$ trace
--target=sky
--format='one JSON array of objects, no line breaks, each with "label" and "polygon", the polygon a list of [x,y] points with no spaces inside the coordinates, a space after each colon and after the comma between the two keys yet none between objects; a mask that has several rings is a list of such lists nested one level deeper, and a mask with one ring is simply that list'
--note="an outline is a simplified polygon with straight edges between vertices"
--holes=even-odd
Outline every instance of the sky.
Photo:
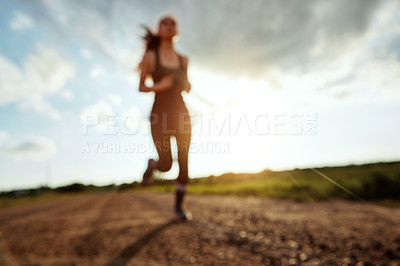
[{"label": "sky", "polygon": [[[151,138],[149,120],[154,94],[139,92],[139,73],[135,70],[144,53],[143,30],[139,24],[146,24],[156,33],[159,17],[171,13],[178,18],[179,35],[174,44],[176,51],[189,57],[188,75],[192,86],[191,93],[182,95],[191,115],[193,133],[189,156],[189,176],[193,178],[232,172],[258,172],[265,169],[280,170],[298,168],[368,163],[400,160],[400,2],[395,0],[338,0],[334,1],[316,0],[297,1],[257,0],[251,1],[227,0],[110,1],[26,0],[0,1],[0,191],[48,185],[54,187],[76,182],[99,185],[129,183],[140,180],[150,158],[158,158]],[[168,173],[157,173],[160,178],[175,179],[179,170],[174,152],[174,165]]]}]

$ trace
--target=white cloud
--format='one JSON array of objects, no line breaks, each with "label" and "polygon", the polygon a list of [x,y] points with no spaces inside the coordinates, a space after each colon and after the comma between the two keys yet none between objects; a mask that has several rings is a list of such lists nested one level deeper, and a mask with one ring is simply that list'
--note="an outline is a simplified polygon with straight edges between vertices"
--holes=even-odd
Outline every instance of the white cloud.
[{"label": "white cloud", "polygon": [[60,24],[64,26],[68,26],[69,22],[68,17],[64,14],[62,14],[58,16],[58,20]]},{"label": "white cloud", "polygon": [[[251,78],[257,77],[268,81],[273,87],[288,88],[286,80],[288,73],[301,79],[302,75],[313,76],[320,80],[334,81],[343,77],[343,73],[334,73],[338,69],[342,72],[357,72],[356,68],[347,69],[348,63],[356,64],[357,57],[350,55],[351,60],[341,61],[337,59],[350,50],[361,49],[366,35],[376,19],[376,15],[384,9],[388,10],[390,17],[399,17],[397,0],[378,1],[372,0],[355,0],[350,3],[346,0],[328,1],[319,0],[302,2],[289,0],[287,2],[256,0],[248,5],[239,0],[227,1],[219,1],[211,5],[206,1],[189,4],[185,2],[178,4],[175,0],[163,2],[156,11],[137,1],[107,3],[101,0],[96,2],[52,1],[45,1],[36,6],[32,16],[49,30],[49,34],[56,39],[63,38],[65,44],[78,38],[82,43],[81,55],[86,58],[94,52],[111,60],[118,73],[133,84],[138,84],[132,72],[143,52],[143,43],[137,40],[144,32],[137,24],[144,23],[156,30],[160,11],[167,6],[173,7],[172,11],[179,19],[179,29],[182,36],[177,44],[179,51],[189,54],[191,63],[207,71],[234,76],[242,75]],[[105,74],[105,69],[100,65],[94,65],[89,74],[95,78]],[[381,28],[398,27],[398,22],[385,20]],[[64,24],[59,21],[59,9],[69,24]],[[398,50],[391,40],[386,42],[393,45],[382,50]],[[206,22],[203,21],[203,13],[209,14]],[[35,18],[47,14],[43,19]],[[202,34],[190,34],[198,31]],[[332,61],[339,62],[335,66]],[[387,37],[392,40],[392,36]],[[374,50],[372,46],[370,52]]]},{"label": "white cloud", "polygon": [[337,88],[342,88],[352,90],[357,93],[358,97],[362,96],[367,93],[376,98],[383,96],[387,96],[393,99],[394,96],[400,97],[400,90],[399,92],[400,83],[399,79],[400,75],[400,62],[393,58],[385,60],[377,61],[372,61],[365,65],[359,68],[353,80],[343,84],[338,85]]},{"label": "white cloud", "polygon": [[92,56],[92,52],[90,50],[83,48],[80,50],[80,55],[85,58],[88,59],[90,59]]},{"label": "white cloud", "polygon": [[108,97],[114,105],[115,106],[119,106],[121,103],[122,102],[122,98],[120,96],[113,94],[112,95],[111,93],[107,95]]},{"label": "white cloud", "polygon": [[84,125],[88,126],[92,126],[98,130],[107,130],[108,128],[107,127],[113,124],[115,120],[116,113],[113,110],[112,106],[108,103],[104,101],[101,101],[97,103],[86,107],[82,110],[81,115],[81,121]]},{"label": "white cloud", "polygon": [[54,119],[60,118],[60,114],[50,103],[46,101],[45,97],[49,95],[59,94],[67,81],[74,77],[75,73],[75,66],[70,62],[61,57],[54,48],[42,45],[37,45],[33,53],[29,55],[22,68],[11,62],[0,54],[0,70],[2,74],[0,77],[0,106],[8,104],[16,104],[20,109],[33,110],[39,113],[44,114]]},{"label": "white cloud", "polygon": [[95,65],[94,65],[90,71],[90,75],[92,78],[96,78],[98,77],[106,74],[106,71],[102,65],[98,64],[97,64]]},{"label": "white cloud", "polygon": [[56,147],[55,143],[51,140],[41,137],[33,137],[26,140],[13,144],[9,145],[4,148],[4,154],[12,157],[20,159],[43,160],[48,158],[52,156],[56,151]]},{"label": "white cloud", "polygon": [[329,90],[337,98],[345,98],[349,97],[353,100],[363,98],[374,100],[384,97],[394,99],[399,99],[400,94],[398,89],[400,85],[398,78],[400,74],[400,51],[399,47],[400,39],[400,29],[398,22],[400,21],[399,2],[393,1],[386,1],[384,5],[380,8],[372,18],[371,24],[365,35],[346,49],[341,56],[324,65],[325,70],[319,73],[315,70],[312,79],[315,81],[319,75],[319,80],[323,81],[321,85],[322,90]]},{"label": "white cloud", "polygon": [[64,99],[68,100],[72,100],[74,97],[74,95],[72,91],[65,89],[61,91],[61,95]]},{"label": "white cloud", "polygon": [[26,96],[27,84],[25,80],[25,74],[22,70],[18,68],[18,66],[10,62],[4,57],[0,54],[0,71],[2,74],[0,77],[0,106],[9,103],[17,101],[25,97]]},{"label": "white cloud", "polygon": [[5,141],[6,140],[9,138],[9,134],[5,131],[0,130],[0,145],[2,145]]},{"label": "white cloud", "polygon": [[13,19],[9,22],[11,23],[9,24],[11,29],[16,31],[21,30],[27,28],[32,28],[34,25],[34,23],[30,16],[29,16],[26,14],[19,11],[15,11]]},{"label": "white cloud", "polygon": [[[240,0],[204,1],[192,3],[175,0],[160,2],[157,9],[152,9],[139,1],[108,2],[103,0],[93,2],[57,1],[44,1],[36,7],[35,17],[46,13],[46,18],[40,20],[49,30],[55,39],[72,40],[79,39],[84,47],[111,60],[120,75],[130,81],[133,76],[132,72],[143,53],[143,42],[139,42],[139,36],[144,34],[143,29],[139,27],[139,23],[145,23],[155,31],[157,27],[157,20],[165,8],[172,8],[171,12],[177,15],[181,37],[177,45],[178,50],[190,56],[192,64],[218,74],[240,75],[268,79],[265,74],[271,70],[278,69],[285,73],[293,70],[298,71],[311,72],[340,55],[356,40],[365,35],[375,14],[387,3],[396,1],[355,0],[350,3],[346,0],[328,1],[320,0],[300,2],[295,0],[282,1],[264,0],[255,0],[248,4]],[[59,10],[63,10],[63,14],[69,21],[68,26],[61,24],[58,19]],[[93,69],[92,76],[97,77],[104,72]],[[203,18],[203,14],[208,14],[206,22]],[[399,13],[393,8],[391,13]],[[190,34],[194,32],[201,34]]]},{"label": "white cloud", "polygon": [[56,93],[63,87],[67,80],[71,79],[75,74],[75,69],[73,65],[69,62],[62,58],[55,49],[41,45],[38,45],[35,52],[29,56],[25,64],[26,73],[30,77],[31,81],[35,87],[45,93]]}]

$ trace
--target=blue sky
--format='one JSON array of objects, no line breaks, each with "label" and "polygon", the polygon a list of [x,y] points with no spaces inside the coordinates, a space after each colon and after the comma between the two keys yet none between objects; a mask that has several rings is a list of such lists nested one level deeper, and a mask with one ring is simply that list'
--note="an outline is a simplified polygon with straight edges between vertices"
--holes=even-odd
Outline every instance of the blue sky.
[{"label": "blue sky", "polygon": [[[267,168],[277,170],[294,168],[396,160],[400,159],[400,81],[400,5],[396,0],[368,1],[260,1],[159,1],[27,1],[17,0],[0,3],[0,134],[0,190],[30,187],[45,184],[56,186],[77,182],[100,185],[140,180],[148,159],[157,156],[151,140],[148,119],[154,94],[138,92],[139,74],[134,71],[144,52],[139,23],[144,23],[156,31],[158,18],[165,13],[177,15],[180,35],[175,45],[177,51],[189,57],[189,75],[193,92],[183,96],[192,116],[193,134],[188,173],[192,178],[231,172],[257,172]],[[157,173],[164,178],[175,178],[179,167],[175,164],[169,173]]]}]

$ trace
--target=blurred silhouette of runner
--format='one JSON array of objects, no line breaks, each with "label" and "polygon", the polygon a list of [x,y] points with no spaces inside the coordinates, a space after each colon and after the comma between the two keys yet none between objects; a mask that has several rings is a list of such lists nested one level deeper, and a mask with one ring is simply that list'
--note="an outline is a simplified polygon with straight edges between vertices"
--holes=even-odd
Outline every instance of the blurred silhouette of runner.
[{"label": "blurred silhouette of runner", "polygon": [[[159,160],[149,159],[147,169],[143,175],[142,185],[148,185],[151,181],[153,171],[156,169],[163,172],[168,171],[172,165],[172,159],[170,137],[174,136],[177,143],[178,152],[179,174],[176,180],[175,187],[176,196],[174,209],[175,213],[175,218],[179,220],[186,220],[190,217],[183,211],[182,206],[183,199],[185,195],[188,182],[188,154],[191,138],[191,122],[189,114],[181,95],[182,91],[189,92],[191,87],[187,74],[188,62],[188,58],[175,51],[174,46],[174,42],[178,33],[177,18],[172,15],[166,15],[160,18],[158,26],[158,34],[154,34],[145,25],[146,35],[142,37],[145,41],[146,47],[145,53],[138,67],[140,74],[140,83],[139,90],[142,92],[155,92],[155,97],[150,117],[152,138],[158,153]],[[145,80],[147,76],[152,76],[154,86],[145,86]]]}]

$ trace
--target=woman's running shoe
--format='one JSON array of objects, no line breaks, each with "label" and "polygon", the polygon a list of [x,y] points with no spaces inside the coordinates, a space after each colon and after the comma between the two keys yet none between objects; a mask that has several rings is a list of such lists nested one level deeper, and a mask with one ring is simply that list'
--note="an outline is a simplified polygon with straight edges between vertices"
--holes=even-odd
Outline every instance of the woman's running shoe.
[{"label": "woman's running shoe", "polygon": [[148,165],[147,169],[143,175],[143,179],[142,180],[141,185],[149,185],[151,180],[152,174],[155,168],[156,162],[154,159],[149,159],[148,161]]},{"label": "woman's running shoe", "polygon": [[174,220],[177,221],[190,221],[192,219],[192,215],[190,211],[188,211],[184,212],[180,206],[175,206],[174,211]]}]

